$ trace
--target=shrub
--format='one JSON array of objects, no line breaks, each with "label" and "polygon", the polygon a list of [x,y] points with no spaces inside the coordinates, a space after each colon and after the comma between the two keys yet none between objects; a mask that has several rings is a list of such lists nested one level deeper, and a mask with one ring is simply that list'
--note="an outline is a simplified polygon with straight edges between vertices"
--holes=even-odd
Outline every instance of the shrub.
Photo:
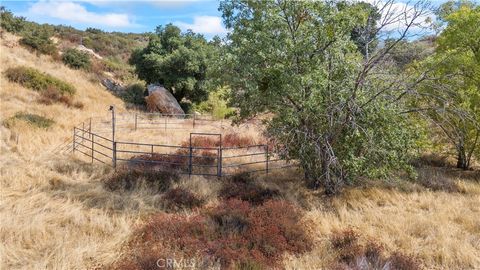
[{"label": "shrub", "polygon": [[424,154],[420,156],[413,160],[412,164],[416,167],[428,166],[435,167],[448,167],[452,165],[450,164],[449,163],[448,158],[449,157],[436,154]]},{"label": "shrub", "polygon": [[220,196],[225,199],[230,199],[234,198],[249,202],[254,205],[259,205],[266,201],[278,196],[280,191],[262,187],[255,183],[253,178],[247,174],[239,174],[234,176],[225,184],[220,192]]},{"label": "shrub", "polygon": [[[157,153],[142,155],[135,156],[130,159],[130,167],[149,168],[151,169],[158,168],[180,170],[188,170],[190,150],[185,148],[177,150],[173,153],[169,154],[163,154]],[[202,166],[211,165],[215,164],[217,157],[216,151],[213,152],[209,150],[194,149],[192,152],[192,162],[193,166],[192,169],[197,169],[200,167],[198,165]],[[207,170],[212,169],[209,167],[203,167],[203,170]]]},{"label": "shrub", "polygon": [[405,255],[398,252],[396,252],[390,257],[390,261],[392,269],[399,270],[417,270],[421,269],[420,264],[417,259],[412,256]]},{"label": "shrub", "polygon": [[41,95],[38,101],[38,102],[46,105],[50,105],[54,103],[62,103],[69,107],[73,106],[73,102],[71,96],[65,95],[61,95],[56,89],[52,88],[48,88],[47,90],[41,92]]},{"label": "shrub", "polygon": [[348,230],[334,232],[330,240],[333,247],[337,254],[338,261],[333,263],[331,269],[345,270],[364,269],[380,269],[403,270],[414,270],[421,269],[419,262],[413,257],[396,252],[389,257],[384,256],[382,246],[373,241],[368,241],[366,245],[361,245],[359,242],[359,234],[351,229],[347,229]]},{"label": "shrub", "polygon": [[129,253],[124,256],[131,258],[128,264],[129,269],[146,269],[141,262],[148,258],[163,258],[165,254],[175,254],[182,257],[203,257],[203,265],[217,262],[221,263],[221,269],[254,269],[277,268],[282,257],[285,252],[297,254],[310,250],[311,242],[305,234],[300,223],[301,213],[292,205],[283,201],[269,201],[258,207],[253,207],[247,202],[239,200],[228,200],[215,207],[207,209],[197,215],[191,216],[184,216],[176,214],[154,214],[145,225],[134,233],[135,237],[129,245]]},{"label": "shrub", "polygon": [[[243,146],[254,145],[255,141],[251,137],[247,136],[243,136],[233,133],[223,135],[222,140],[222,147],[239,147]],[[220,142],[219,138],[214,137],[210,136],[194,136],[191,142],[192,146],[199,147],[216,147],[220,146]],[[190,146],[190,140],[185,141],[180,144],[184,147]]]},{"label": "shrub", "polygon": [[89,69],[91,66],[90,56],[86,53],[78,50],[76,49],[71,48],[67,50],[66,50],[62,56],[62,61],[68,66],[75,69]]},{"label": "shrub", "polygon": [[235,133],[230,133],[232,134],[226,134],[222,139],[222,143],[224,147],[236,147],[252,145],[256,144],[255,140],[251,137],[247,136],[242,136]]},{"label": "shrub", "polygon": [[345,231],[335,232],[331,238],[331,242],[333,247],[338,253],[339,258],[341,262],[349,263],[354,262],[356,258],[363,255],[363,248],[358,242],[359,237],[357,233],[350,229]]},{"label": "shrub", "polygon": [[165,194],[164,199],[166,208],[170,210],[189,209],[200,207],[203,203],[203,200],[199,199],[196,195],[189,191],[183,188],[175,188],[168,190]]},{"label": "shrub", "polygon": [[109,178],[104,181],[104,186],[108,189],[112,191],[121,190],[130,191],[140,187],[141,186],[145,186],[154,191],[159,192],[165,192],[170,186],[172,182],[178,180],[179,178],[178,174],[172,171],[141,170],[122,170],[118,171]]},{"label": "shrub", "polygon": [[0,26],[8,32],[17,33],[21,32],[24,28],[25,24],[25,18],[23,17],[18,17],[13,15],[13,13],[5,9],[5,7],[1,6],[0,7]]},{"label": "shrub", "polygon": [[46,73],[41,72],[36,69],[23,66],[18,66],[20,67],[10,68],[5,71],[5,75],[10,81],[18,83],[27,88],[29,88],[35,91],[40,91],[53,90],[58,91],[59,94],[64,95],[72,95],[76,92],[74,86],[68,83],[58,79]]},{"label": "shrub", "polygon": [[58,53],[57,49],[55,45],[50,38],[51,34],[46,30],[42,28],[38,28],[29,33],[25,33],[20,40],[20,44],[30,49],[37,51],[38,53],[50,55],[54,56]]},{"label": "shrub", "polygon": [[46,118],[42,116],[34,114],[19,112],[17,112],[14,116],[7,119],[4,123],[6,127],[11,128],[15,123],[18,120],[26,122],[32,126],[46,129],[50,127],[55,123],[52,119]]},{"label": "shrub", "polygon": [[192,110],[197,111],[203,113],[207,113],[212,114],[214,118],[218,119],[222,119],[227,118],[235,114],[235,110],[228,106],[228,102],[229,88],[225,87],[222,87],[210,92],[207,100],[201,102],[193,105]]},{"label": "shrub", "polygon": [[447,175],[445,171],[440,168],[428,167],[422,167],[417,170],[418,174],[417,178],[417,182],[423,186],[434,191],[458,192],[460,191],[459,187],[457,186],[455,182],[451,177]]},{"label": "shrub", "polygon": [[126,87],[125,91],[121,94],[121,97],[125,102],[137,105],[144,106],[146,105],[145,96],[145,91],[146,89],[144,85],[140,83],[135,83]]},{"label": "shrub", "polygon": [[305,234],[300,223],[301,214],[294,206],[284,201],[271,200],[258,207],[252,207],[248,202],[232,199],[225,202],[215,208],[208,211],[208,215],[212,218],[216,226],[215,231],[221,238],[217,240],[217,243],[211,251],[214,257],[220,260],[223,265],[229,265],[233,263],[247,263],[253,261],[266,267],[278,266],[278,262],[281,256],[286,252],[294,254],[302,253],[309,250],[311,246],[311,241]]}]

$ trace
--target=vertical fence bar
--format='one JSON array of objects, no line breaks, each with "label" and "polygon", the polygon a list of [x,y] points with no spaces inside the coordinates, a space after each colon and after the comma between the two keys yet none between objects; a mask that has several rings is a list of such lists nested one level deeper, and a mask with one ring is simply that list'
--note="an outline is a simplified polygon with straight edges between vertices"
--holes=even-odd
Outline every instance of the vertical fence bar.
[{"label": "vertical fence bar", "polygon": [[[92,147],[91,152],[91,163],[95,162],[94,161],[94,137],[92,133],[91,140],[91,149]],[[89,134],[91,134],[90,132]]]},{"label": "vertical fence bar", "polygon": [[117,146],[117,144],[114,140],[113,144],[113,148],[112,155],[113,153],[112,160],[113,166],[116,170],[117,156],[117,150],[116,152],[117,148],[116,150]]},{"label": "vertical fence bar", "polygon": [[110,110],[112,111],[112,140],[114,143],[115,139],[115,126],[116,122],[115,115],[115,110],[114,106],[110,106]]},{"label": "vertical fence bar", "polygon": [[218,173],[217,171],[218,177],[220,177],[222,176],[222,161],[223,163],[222,158],[223,160],[222,153],[222,136],[223,135],[219,134],[220,135],[219,137],[220,141],[219,146],[219,151],[218,155],[219,153],[218,164]]},{"label": "vertical fence bar", "polygon": [[135,132],[137,129],[137,113],[135,113]]},{"label": "vertical fence bar", "polygon": [[154,151],[154,147],[152,143],[151,148],[151,155],[153,158]]},{"label": "vertical fence bar", "polygon": [[269,148],[267,143],[266,148],[266,173],[268,177],[269,169]]},{"label": "vertical fence bar", "polygon": [[217,161],[218,165],[217,172],[217,176],[220,177],[222,176],[222,147],[220,146],[217,153],[217,158],[218,156],[217,160],[219,161]]},{"label": "vertical fence bar", "polygon": [[191,176],[192,172],[192,134],[190,133],[189,150],[189,176]]},{"label": "vertical fence bar", "polygon": [[75,144],[76,132],[76,127],[74,127],[73,132],[73,141],[72,139],[73,143],[72,150],[73,154],[75,154],[75,146],[76,148]]}]

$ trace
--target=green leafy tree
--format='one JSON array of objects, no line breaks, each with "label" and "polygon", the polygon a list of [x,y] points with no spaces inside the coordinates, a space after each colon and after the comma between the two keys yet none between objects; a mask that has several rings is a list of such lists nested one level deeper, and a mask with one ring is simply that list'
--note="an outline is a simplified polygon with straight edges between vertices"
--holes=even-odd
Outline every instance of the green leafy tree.
[{"label": "green leafy tree", "polygon": [[[413,21],[424,13],[423,5],[412,11],[407,23],[393,43],[365,57],[358,53],[357,47],[351,39],[351,34],[360,20],[368,18],[354,6],[341,7],[333,3],[321,1],[223,1],[220,6],[226,26],[232,30],[228,37],[229,52],[223,56],[225,81],[231,86],[233,104],[240,109],[239,118],[243,119],[267,112],[272,117],[266,120],[267,132],[279,145],[277,152],[285,158],[298,160],[305,173],[308,184],[314,188],[323,187],[328,195],[337,193],[345,182],[351,183],[362,177],[381,177],[401,169],[409,169],[408,162],[413,145],[414,133],[411,129],[408,115],[400,113],[405,107],[401,98],[407,89],[398,89],[394,76],[386,76],[385,66],[379,66],[397,43],[406,38]],[[400,23],[392,16],[378,27]],[[382,10],[389,10],[390,1]]]},{"label": "green leafy tree", "polygon": [[155,34],[151,36],[148,44],[146,48],[135,51],[132,55],[130,62],[134,65],[139,78],[143,79],[148,83],[158,83],[163,85],[170,90],[177,100],[182,101],[183,97],[193,102],[197,102],[205,100],[208,96],[208,92],[205,83],[206,79],[207,63],[210,47],[204,38],[200,35],[189,31],[182,33],[180,29],[173,25],[169,24],[164,27],[162,26],[157,27]]},{"label": "green leafy tree", "polygon": [[457,154],[457,168],[466,169],[470,168],[472,155],[479,152],[480,136],[480,27],[480,7],[473,8],[465,4],[457,10],[443,18],[448,24],[437,40],[437,49],[434,55],[425,60],[418,68],[423,72],[429,72],[431,79],[424,81],[420,86],[420,97],[416,100],[419,111],[433,121],[444,133],[455,149]]},{"label": "green leafy tree", "polygon": [[378,45],[378,31],[377,22],[381,19],[381,15],[378,10],[374,5],[364,2],[354,3],[353,7],[359,9],[360,13],[365,17],[360,20],[361,23],[354,27],[351,33],[351,38],[357,46],[360,52],[368,59],[369,54],[375,50]]}]

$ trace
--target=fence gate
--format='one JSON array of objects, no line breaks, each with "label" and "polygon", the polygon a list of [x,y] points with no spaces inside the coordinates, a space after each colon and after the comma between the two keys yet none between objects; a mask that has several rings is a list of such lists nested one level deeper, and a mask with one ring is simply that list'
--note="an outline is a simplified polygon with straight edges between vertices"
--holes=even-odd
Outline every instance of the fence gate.
[{"label": "fence gate", "polygon": [[190,133],[189,148],[189,175],[208,175],[222,177],[222,135],[214,133]]}]

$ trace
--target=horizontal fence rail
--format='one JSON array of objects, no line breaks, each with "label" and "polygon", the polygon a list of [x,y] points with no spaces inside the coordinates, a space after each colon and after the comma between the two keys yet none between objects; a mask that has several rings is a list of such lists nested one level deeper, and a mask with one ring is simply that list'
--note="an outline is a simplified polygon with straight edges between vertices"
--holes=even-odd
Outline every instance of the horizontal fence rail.
[{"label": "horizontal fence rail", "polygon": [[[174,170],[182,174],[194,175],[215,176],[219,177],[228,176],[241,172],[246,173],[262,172],[267,174],[272,171],[285,168],[298,167],[296,163],[283,160],[273,153],[269,145],[261,144],[223,147],[222,142],[222,134],[191,132],[189,145],[175,145],[122,141],[115,139],[115,131],[118,132],[125,128],[132,130],[154,128],[175,129],[174,125],[180,125],[184,127],[186,122],[192,128],[204,121],[216,121],[212,119],[203,119],[193,114],[189,115],[131,114],[122,114],[116,115],[112,111],[112,119],[109,121],[91,118],[73,129],[73,136],[70,142],[66,142],[57,147],[56,151],[79,153],[87,158],[92,162],[99,162],[115,168],[120,167],[130,169]],[[197,146],[191,138],[206,136],[218,141],[214,146]]]}]

